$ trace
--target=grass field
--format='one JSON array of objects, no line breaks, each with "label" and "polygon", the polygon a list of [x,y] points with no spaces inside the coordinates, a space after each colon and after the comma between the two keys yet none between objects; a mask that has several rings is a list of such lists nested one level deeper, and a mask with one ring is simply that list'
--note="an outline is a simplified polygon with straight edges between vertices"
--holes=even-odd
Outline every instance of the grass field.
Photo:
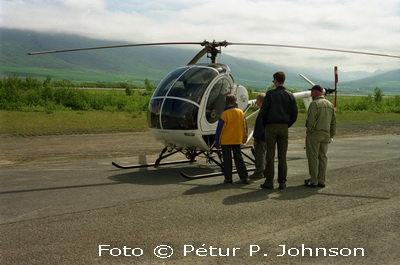
[{"label": "grass field", "polygon": [[[147,131],[147,112],[106,111],[56,111],[50,114],[42,112],[28,112],[6,111],[0,110],[0,135],[7,135],[19,136],[40,135],[67,134],[90,133],[119,132],[128,131]],[[359,113],[337,113],[337,120],[338,124],[360,123],[371,123],[394,120],[400,120],[400,114],[396,113],[379,113],[361,112]],[[300,113],[295,126],[304,126],[306,118],[306,113]]]},{"label": "grass field", "polygon": [[43,135],[60,134],[93,133],[123,131],[142,131],[147,129],[147,116],[146,112],[140,112],[132,113],[121,111],[56,111],[50,114],[42,112],[27,112],[5,111],[0,111],[0,134],[5,135]]}]

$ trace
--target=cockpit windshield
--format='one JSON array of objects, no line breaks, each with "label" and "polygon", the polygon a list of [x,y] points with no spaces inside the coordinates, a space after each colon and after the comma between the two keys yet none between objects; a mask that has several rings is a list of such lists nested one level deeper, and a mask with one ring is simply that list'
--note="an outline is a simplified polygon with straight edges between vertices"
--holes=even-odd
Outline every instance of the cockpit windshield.
[{"label": "cockpit windshield", "polygon": [[192,67],[188,66],[179,68],[171,72],[159,85],[157,89],[154,94],[154,97],[166,96],[173,97],[178,97],[183,98],[199,103],[206,89],[212,80],[218,75],[218,71],[216,69],[199,66]]},{"label": "cockpit windshield", "polygon": [[168,91],[170,88],[183,72],[187,70],[188,67],[182,67],[173,71],[166,76],[158,86],[153,96],[154,97],[156,97],[165,96]]},{"label": "cockpit windshield", "polygon": [[[223,69],[208,67],[200,65],[192,65],[179,68],[170,73],[159,85],[154,94],[152,99],[149,104],[148,113],[148,123],[150,128],[181,130],[198,129],[197,119],[199,112],[199,107],[205,92],[210,84],[218,75]],[[220,89],[216,92],[220,94]]]},{"label": "cockpit windshield", "polygon": [[187,99],[195,102],[199,104],[205,91],[210,83],[219,73],[213,69],[202,67],[192,67],[185,72],[176,82],[168,93],[167,97],[178,97]]}]

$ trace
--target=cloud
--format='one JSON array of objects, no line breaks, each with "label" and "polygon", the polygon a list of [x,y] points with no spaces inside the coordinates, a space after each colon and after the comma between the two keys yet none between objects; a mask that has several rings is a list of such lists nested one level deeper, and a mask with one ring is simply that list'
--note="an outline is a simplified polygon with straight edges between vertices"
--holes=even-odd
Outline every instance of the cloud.
[{"label": "cloud", "polygon": [[[61,0],[57,1],[43,0],[3,0],[0,14],[2,27],[33,30],[45,32],[61,32],[82,35],[87,37],[136,43],[214,40],[245,43],[270,43],[354,50],[400,55],[400,0],[394,0],[322,0],[278,0],[274,1],[240,0],[223,1],[205,0],[173,0],[169,1],[155,0],[140,1],[136,0],[129,1],[119,0],[108,1],[100,0]],[[400,68],[400,60],[392,58],[341,54],[326,52],[276,48],[262,48],[238,46],[229,46],[223,52],[246,58],[286,65],[330,68],[334,65],[339,65],[344,72],[357,70],[368,71],[396,69]]]}]

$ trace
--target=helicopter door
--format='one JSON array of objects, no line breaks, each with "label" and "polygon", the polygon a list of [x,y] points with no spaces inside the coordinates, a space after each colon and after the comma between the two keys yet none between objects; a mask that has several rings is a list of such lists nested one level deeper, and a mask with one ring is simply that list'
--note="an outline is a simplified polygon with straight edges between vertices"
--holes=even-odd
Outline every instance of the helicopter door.
[{"label": "helicopter door", "polygon": [[209,89],[205,95],[206,100],[201,103],[206,104],[205,108],[201,108],[204,110],[200,118],[199,124],[202,132],[206,134],[214,134],[216,129],[219,118],[225,108],[225,99],[228,94],[230,94],[233,86],[233,80],[227,75],[221,77],[210,85],[211,89]]}]

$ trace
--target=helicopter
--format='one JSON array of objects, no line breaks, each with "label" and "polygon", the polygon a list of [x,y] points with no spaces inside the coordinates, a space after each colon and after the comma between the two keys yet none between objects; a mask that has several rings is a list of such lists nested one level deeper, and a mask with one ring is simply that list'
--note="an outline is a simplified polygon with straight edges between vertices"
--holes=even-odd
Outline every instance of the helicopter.
[{"label": "helicopter", "polygon": [[[127,169],[195,162],[196,158],[201,155],[206,156],[207,162],[217,164],[222,172],[192,176],[181,172],[182,176],[188,179],[195,179],[222,175],[223,167],[221,151],[214,147],[215,134],[220,114],[225,110],[225,99],[228,94],[236,94],[238,107],[246,114],[248,110],[256,105],[254,100],[250,100],[247,89],[243,86],[236,84],[230,72],[229,66],[216,62],[216,58],[221,52],[221,48],[230,45],[248,45],[319,50],[326,51],[350,53],[400,58],[399,56],[352,51],[301,46],[268,44],[246,43],[237,43],[210,41],[206,40],[202,42],[181,42],[159,43],[135,44],[49,51],[27,53],[32,55],[100,49],[142,46],[173,45],[200,45],[205,47],[192,58],[187,65],[178,68],[169,73],[160,82],[153,94],[148,105],[147,118],[149,132],[160,142],[165,146],[154,163],[135,165],[121,165],[112,161],[113,166],[123,169]],[[303,99],[307,110],[312,100],[311,91],[293,92],[295,99]],[[177,153],[182,153],[187,159],[171,162],[161,162],[166,158]],[[335,89],[325,88],[326,94],[335,93],[335,103],[337,92],[337,67],[335,67]],[[205,54],[211,61],[211,63],[197,63]],[[254,159],[242,151],[242,154],[250,160],[249,164],[254,164]],[[258,113],[259,109],[246,116],[247,120]],[[304,76],[299,75],[313,87],[314,83]],[[251,139],[253,133],[249,134],[246,145]],[[252,147],[244,145],[242,149]],[[214,157],[214,153],[218,156],[218,160]],[[247,170],[254,170],[254,167]]]}]

